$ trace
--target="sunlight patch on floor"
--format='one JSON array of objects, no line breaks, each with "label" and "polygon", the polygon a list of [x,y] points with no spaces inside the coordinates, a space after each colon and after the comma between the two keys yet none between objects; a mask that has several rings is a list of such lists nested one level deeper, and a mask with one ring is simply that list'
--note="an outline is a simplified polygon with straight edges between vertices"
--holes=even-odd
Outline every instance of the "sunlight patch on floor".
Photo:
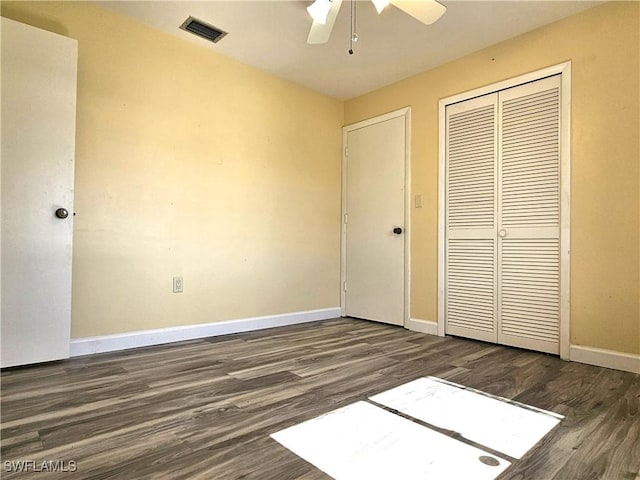
[{"label": "sunlight patch on floor", "polygon": [[561,415],[520,404],[432,377],[418,379],[380,394],[370,397],[372,401],[434,426],[456,432],[467,439],[514,458],[519,459],[561,421]]},{"label": "sunlight patch on floor", "polygon": [[511,464],[507,461],[496,457],[482,450],[451,438],[436,431],[366,402],[360,401],[313,419],[280,431],[270,436],[285,447],[337,480],[386,480],[393,479],[414,480],[431,478],[438,479],[456,479],[493,480]]},{"label": "sunlight patch on floor", "polygon": [[456,479],[493,480],[534,446],[565,417],[560,415],[489,394],[433,377],[420,378],[369,398],[372,403],[360,401],[275,433],[271,437],[296,454],[337,480],[386,480],[393,478],[407,480],[431,478],[442,479]]}]

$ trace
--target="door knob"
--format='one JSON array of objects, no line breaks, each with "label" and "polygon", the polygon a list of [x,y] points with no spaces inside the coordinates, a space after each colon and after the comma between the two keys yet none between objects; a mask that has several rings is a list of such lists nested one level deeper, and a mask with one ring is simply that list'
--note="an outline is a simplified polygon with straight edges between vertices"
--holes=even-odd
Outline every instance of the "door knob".
[{"label": "door knob", "polygon": [[58,208],[55,212],[56,217],[62,219],[63,219],[67,218],[69,214],[68,210],[67,210],[63,208]]},{"label": "door knob", "polygon": [[498,234],[500,238],[505,238],[507,235],[507,231],[503,229],[501,229]]},{"label": "door knob", "polygon": [[400,227],[396,227],[393,229],[393,233],[397,235],[403,234],[402,233],[402,228]]}]

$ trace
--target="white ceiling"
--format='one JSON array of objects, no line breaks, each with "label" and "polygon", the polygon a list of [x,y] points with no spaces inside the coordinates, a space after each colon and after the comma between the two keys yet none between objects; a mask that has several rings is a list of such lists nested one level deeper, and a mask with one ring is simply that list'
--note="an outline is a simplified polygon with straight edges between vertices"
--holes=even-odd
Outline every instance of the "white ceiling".
[{"label": "white ceiling", "polygon": [[[330,41],[323,45],[309,45],[305,42],[312,21],[305,9],[312,0],[268,1],[101,1],[101,5],[164,31],[317,91],[344,100],[357,96],[560,19],[577,13],[603,2],[578,0],[564,1],[519,0],[515,1],[473,1],[439,0],[448,10],[439,21],[429,27],[425,25],[390,5],[379,17],[369,0],[357,0],[357,32],[360,37],[353,56],[348,54],[349,42],[350,5],[348,0],[343,1]],[[190,15],[230,33],[215,45],[178,28]]]}]

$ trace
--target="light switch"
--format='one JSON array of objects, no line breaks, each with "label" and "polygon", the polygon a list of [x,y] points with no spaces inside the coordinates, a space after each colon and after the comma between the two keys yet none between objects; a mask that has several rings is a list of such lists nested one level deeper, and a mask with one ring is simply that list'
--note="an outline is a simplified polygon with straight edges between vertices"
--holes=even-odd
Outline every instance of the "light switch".
[{"label": "light switch", "polygon": [[173,293],[182,293],[183,291],[183,277],[179,276],[175,276],[174,278],[173,276]]},{"label": "light switch", "polygon": [[415,208],[422,208],[423,206],[423,195],[421,194],[416,194],[415,197]]}]

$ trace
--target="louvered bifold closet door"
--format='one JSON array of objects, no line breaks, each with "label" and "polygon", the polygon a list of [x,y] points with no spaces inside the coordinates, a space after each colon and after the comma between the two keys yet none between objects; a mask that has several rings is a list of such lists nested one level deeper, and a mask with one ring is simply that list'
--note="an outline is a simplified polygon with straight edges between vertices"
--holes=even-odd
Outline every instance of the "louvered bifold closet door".
[{"label": "louvered bifold closet door", "polygon": [[560,287],[560,76],[556,76],[499,92],[498,223],[498,343],[559,354]]},{"label": "louvered bifold closet door", "polygon": [[497,341],[496,312],[496,268],[497,186],[497,93],[447,106],[446,113],[446,192],[445,315],[446,333],[492,342]]}]

